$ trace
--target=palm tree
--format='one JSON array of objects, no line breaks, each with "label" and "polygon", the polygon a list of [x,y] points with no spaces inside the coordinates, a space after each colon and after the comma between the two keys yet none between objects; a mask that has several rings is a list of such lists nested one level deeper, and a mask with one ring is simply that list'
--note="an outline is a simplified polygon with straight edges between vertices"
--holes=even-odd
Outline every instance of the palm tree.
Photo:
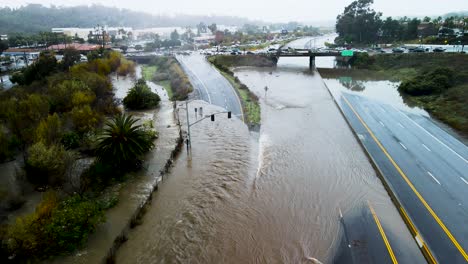
[{"label": "palm tree", "polygon": [[113,167],[126,169],[136,164],[144,153],[148,151],[154,147],[153,141],[151,137],[142,126],[135,124],[138,120],[129,115],[122,114],[124,115],[118,115],[106,123],[106,127],[100,137],[96,152],[98,160],[113,166]]}]

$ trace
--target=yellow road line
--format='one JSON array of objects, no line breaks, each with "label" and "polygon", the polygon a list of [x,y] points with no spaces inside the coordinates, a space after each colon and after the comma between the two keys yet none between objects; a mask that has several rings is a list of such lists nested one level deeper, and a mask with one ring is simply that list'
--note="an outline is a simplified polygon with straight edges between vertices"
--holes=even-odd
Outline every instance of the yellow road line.
[{"label": "yellow road line", "polygon": [[375,212],[369,201],[367,201],[369,207],[371,211],[373,217],[376,223],[380,233],[389,253],[393,263],[396,264],[398,264],[398,262],[395,256],[391,246],[382,227],[378,217]]},{"label": "yellow road line", "polygon": [[347,104],[369,133],[374,140],[393,165],[415,194],[435,220],[443,230],[455,246],[465,259],[468,262],[468,255],[463,248],[445,225],[440,219],[429,205],[417,190],[402,170],[393,159],[379,141],[367,125],[356,111],[344,95],[343,98]]},{"label": "yellow road line", "polygon": [[408,223],[410,224],[411,229],[416,236],[418,234],[417,230],[414,225],[405,211],[401,206],[400,209]]}]

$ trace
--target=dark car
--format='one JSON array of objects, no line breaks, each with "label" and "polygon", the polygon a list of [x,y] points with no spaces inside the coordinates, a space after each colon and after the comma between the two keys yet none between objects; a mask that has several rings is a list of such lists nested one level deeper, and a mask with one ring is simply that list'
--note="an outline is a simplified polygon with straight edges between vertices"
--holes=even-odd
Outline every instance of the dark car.
[{"label": "dark car", "polygon": [[444,52],[445,50],[445,49],[441,47],[437,47],[433,49],[433,52]]},{"label": "dark car", "polygon": [[426,49],[422,47],[418,47],[414,49],[413,52],[419,53],[423,53],[427,50]]},{"label": "dark car", "polygon": [[254,53],[250,51],[247,51],[247,55],[254,55]]},{"label": "dark car", "polygon": [[392,51],[394,53],[404,53],[404,49],[402,48],[393,48]]}]

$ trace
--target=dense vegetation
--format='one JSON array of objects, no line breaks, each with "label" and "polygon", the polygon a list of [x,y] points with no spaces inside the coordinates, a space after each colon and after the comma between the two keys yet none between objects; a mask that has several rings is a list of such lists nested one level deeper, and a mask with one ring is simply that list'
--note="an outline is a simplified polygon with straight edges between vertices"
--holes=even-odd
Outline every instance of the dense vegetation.
[{"label": "dense vegetation", "polygon": [[247,66],[270,67],[275,64],[268,58],[260,56],[233,56],[217,55],[207,58],[211,63],[220,70],[220,71],[236,90],[240,98],[241,98],[245,121],[249,126],[251,128],[258,128],[261,120],[261,111],[257,96],[247,88],[248,87],[239,80],[230,69],[231,67],[240,66]]},{"label": "dense vegetation", "polygon": [[[468,26],[468,18],[464,15],[452,14],[445,17],[445,20],[440,16],[436,18],[425,17],[424,19],[403,17],[398,19],[393,19],[392,17],[388,17],[382,20],[382,13],[376,11],[371,8],[374,0],[357,0],[345,7],[344,12],[337,17],[336,30],[339,35],[335,42],[341,45],[345,43],[350,44],[362,44],[389,43],[401,41],[415,40],[419,38],[418,27],[422,22],[429,23],[433,35],[437,34],[440,27],[444,27],[447,32],[453,31],[454,28],[463,28]],[[468,37],[461,38],[449,37],[444,39],[430,38],[426,41],[433,43],[457,43],[461,41],[468,45]]]},{"label": "dense vegetation", "polygon": [[87,241],[88,235],[94,231],[97,225],[104,221],[103,210],[103,205],[92,200],[75,195],[61,200],[54,191],[45,194],[43,200],[37,207],[34,213],[16,219],[15,223],[8,226],[5,231],[4,247],[9,256],[14,256],[17,262],[26,262],[74,251],[77,247],[81,246]]},{"label": "dense vegetation", "polygon": [[400,91],[409,95],[417,96],[424,95],[436,94],[440,94],[457,84],[461,84],[468,81],[468,76],[457,76],[457,83],[455,81],[455,75],[454,71],[448,68],[435,68],[435,69],[424,71],[409,79],[405,80],[401,83],[399,87]]},{"label": "dense vegetation", "polygon": [[[144,67],[143,71],[144,75],[143,77],[148,80],[153,81],[161,85],[166,89],[169,96],[171,100],[185,100],[188,96],[188,94],[194,90],[188,78],[175,58],[171,57],[156,57],[147,65],[152,68]],[[149,72],[148,69],[152,69]]]},{"label": "dense vegetation", "polygon": [[421,106],[434,116],[468,136],[468,70],[465,65],[468,65],[468,55],[452,53],[445,54],[383,54],[372,56],[365,54],[359,54],[352,64],[356,69],[367,69],[378,73],[389,78],[402,81],[399,90],[405,99],[409,104]]},{"label": "dense vegetation", "polygon": [[[115,52],[105,52],[97,58],[87,63],[75,64],[66,59],[58,63],[52,54],[42,54],[37,62],[20,72],[16,73],[14,79],[20,84],[0,93],[0,159],[5,160],[18,159],[19,168],[15,179],[20,185],[20,196],[27,188],[22,186],[32,186],[37,190],[48,190],[34,213],[17,218],[15,222],[0,228],[0,259],[12,257],[19,262],[29,262],[73,251],[85,243],[89,234],[94,231],[97,225],[104,220],[102,211],[116,204],[117,196],[103,197],[104,189],[117,180],[122,179],[127,171],[139,168],[141,156],[153,147],[153,141],[156,135],[151,126],[138,124],[139,120],[121,114],[114,96],[109,74],[113,73],[125,75],[134,73],[134,64],[128,61]],[[1,186],[2,198],[8,202],[2,201],[0,211],[17,209],[24,200],[11,194]],[[84,168],[84,172],[76,171],[78,162],[85,157],[95,161]]]},{"label": "dense vegetation", "polygon": [[125,98],[123,99],[123,103],[126,108],[134,110],[139,110],[151,108],[155,107],[159,104],[160,98],[156,93],[152,92],[146,83],[145,79],[139,79],[133,87],[129,91]]},{"label": "dense vegetation", "polygon": [[111,164],[117,169],[125,171],[128,168],[132,168],[134,165],[139,163],[142,155],[154,147],[153,141],[155,137],[155,133],[148,133],[146,128],[142,125],[137,125],[138,120],[131,116],[123,115],[118,115],[112,120],[107,122],[106,127],[100,137],[99,142],[95,150],[99,161],[107,164]]}]

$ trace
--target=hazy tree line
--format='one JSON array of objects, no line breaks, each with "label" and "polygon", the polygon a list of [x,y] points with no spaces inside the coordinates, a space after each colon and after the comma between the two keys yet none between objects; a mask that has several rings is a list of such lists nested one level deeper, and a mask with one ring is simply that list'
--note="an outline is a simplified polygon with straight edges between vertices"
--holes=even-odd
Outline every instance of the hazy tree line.
[{"label": "hazy tree line", "polygon": [[16,32],[27,33],[37,33],[43,31],[49,31],[53,27],[93,27],[98,24],[112,26],[129,26],[135,28],[160,27],[169,26],[195,26],[201,21],[212,21],[213,23],[229,25],[241,25],[252,22],[247,19],[231,16],[214,16],[182,15],[173,17],[162,15],[156,16],[147,13],[97,5],[89,6],[63,7],[57,7],[53,6],[49,8],[36,4],[29,4],[29,5],[14,9],[8,7],[0,8],[0,34],[8,34]]},{"label": "hazy tree line", "polygon": [[382,13],[378,12],[371,8],[374,0],[358,0],[353,2],[345,8],[343,13],[337,16],[336,29],[339,36],[336,40],[337,44],[350,43],[375,43],[381,41],[393,42],[397,41],[418,39],[418,26],[422,23],[432,23],[434,28],[437,30],[441,27],[451,28],[449,29],[466,27],[468,23],[468,19],[461,14],[454,15],[443,18],[440,16],[436,18],[424,17],[424,19],[403,17],[396,19],[389,17],[382,19]]}]

